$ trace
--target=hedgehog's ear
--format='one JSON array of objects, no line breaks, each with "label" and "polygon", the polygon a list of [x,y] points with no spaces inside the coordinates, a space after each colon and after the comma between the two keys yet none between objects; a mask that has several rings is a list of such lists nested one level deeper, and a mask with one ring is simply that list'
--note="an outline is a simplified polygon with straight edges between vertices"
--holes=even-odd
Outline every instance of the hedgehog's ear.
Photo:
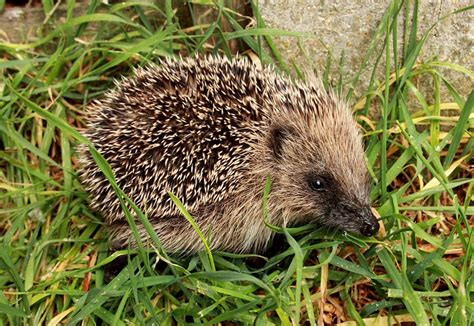
[{"label": "hedgehog's ear", "polygon": [[285,126],[279,126],[281,125],[272,127],[270,132],[269,147],[273,154],[276,159],[280,159],[282,157],[284,149],[284,143],[290,138],[293,133],[294,135],[294,131],[291,127]]}]

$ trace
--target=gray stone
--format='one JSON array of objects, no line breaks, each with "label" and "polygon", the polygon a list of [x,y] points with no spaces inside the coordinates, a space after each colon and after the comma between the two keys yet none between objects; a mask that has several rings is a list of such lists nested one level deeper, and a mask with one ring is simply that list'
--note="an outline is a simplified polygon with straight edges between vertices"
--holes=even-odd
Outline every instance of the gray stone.
[{"label": "gray stone", "polygon": [[[384,14],[391,4],[389,0],[377,1],[325,0],[292,0],[288,1],[263,0],[259,2],[261,13],[268,27],[308,33],[315,37],[296,38],[292,37],[275,37],[274,41],[285,59],[296,62],[300,65],[313,67],[320,71],[324,70],[329,53],[332,57],[332,76],[335,76],[342,53],[344,53],[344,62],[345,82],[350,81],[361,65],[372,37]],[[473,9],[454,15],[440,22],[433,30],[418,59],[422,62],[435,56],[441,61],[457,64],[472,71],[468,75],[450,70],[442,69],[446,77],[464,97],[473,90],[474,46]],[[469,5],[470,1],[421,0],[419,5],[418,38],[419,40],[432,24],[449,13]],[[356,89],[357,95],[362,95],[368,84],[375,59],[374,54],[367,69],[361,74],[361,82]],[[398,30],[399,38],[398,43],[401,47],[404,32],[405,9],[400,11]],[[382,59],[377,76],[378,81],[383,82],[384,70],[384,57]],[[420,81],[422,90],[429,91],[430,80]]]}]

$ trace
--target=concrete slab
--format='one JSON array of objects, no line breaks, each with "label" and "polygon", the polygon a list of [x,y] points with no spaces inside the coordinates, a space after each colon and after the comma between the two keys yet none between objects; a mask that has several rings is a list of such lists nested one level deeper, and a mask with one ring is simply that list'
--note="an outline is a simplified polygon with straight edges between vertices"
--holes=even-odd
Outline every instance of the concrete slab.
[{"label": "concrete slab", "polygon": [[[262,15],[268,27],[292,31],[298,31],[313,34],[314,38],[300,38],[302,49],[298,46],[298,39],[290,37],[275,37],[275,42],[286,59],[295,61],[306,66],[314,65],[319,72],[323,70],[330,52],[333,59],[333,77],[343,52],[345,59],[344,70],[347,75],[345,80],[349,81],[361,65],[374,32],[391,2],[387,0],[377,1],[363,0],[291,0],[287,1],[267,0],[260,0],[259,4]],[[421,62],[435,56],[440,60],[456,64],[473,71],[474,67],[474,11],[470,10],[453,16],[439,23],[432,32],[419,58]],[[420,39],[425,31],[442,16],[470,5],[472,1],[421,0],[419,7],[419,28],[418,39]],[[473,78],[461,73],[442,70],[462,95],[467,96],[473,89]],[[362,82],[356,90],[356,94],[361,95],[366,88],[371,74],[367,70],[362,77]],[[403,32],[404,10],[401,10],[399,21],[399,44],[402,43]],[[421,88],[429,93],[431,81],[427,80],[420,80]],[[383,64],[378,74],[379,80],[383,80]],[[373,67],[375,56],[373,56],[369,68]],[[308,53],[306,58],[304,52]]]}]

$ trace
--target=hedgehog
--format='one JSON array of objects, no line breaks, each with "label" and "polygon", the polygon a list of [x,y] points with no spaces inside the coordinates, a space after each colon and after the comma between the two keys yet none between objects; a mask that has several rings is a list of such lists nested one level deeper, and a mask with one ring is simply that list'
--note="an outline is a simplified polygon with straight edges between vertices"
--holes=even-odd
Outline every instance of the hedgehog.
[{"label": "hedgehog", "polygon": [[[197,232],[181,213],[169,196],[170,192],[180,199],[208,240],[211,249],[239,253],[262,253],[269,248],[275,233],[267,225],[262,212],[262,200],[267,177],[272,177],[272,186],[268,201],[268,223],[283,227],[311,223],[333,229],[369,236],[377,234],[379,225],[371,210],[369,195],[371,183],[365,159],[361,133],[348,105],[309,74],[306,81],[297,81],[278,73],[273,66],[262,67],[243,57],[231,59],[218,56],[179,59],[167,58],[158,63],[136,69],[133,77],[116,82],[116,88],[91,104],[86,113],[84,134],[108,162],[121,189],[144,213],[153,227],[164,249],[169,252],[190,254],[205,248]],[[110,184],[96,164],[86,145],[79,147],[81,168],[80,177],[91,198],[91,207],[103,216],[110,229],[111,248],[116,249],[137,245],[118,198]],[[146,246],[153,245],[139,218],[135,217],[142,243]]]}]

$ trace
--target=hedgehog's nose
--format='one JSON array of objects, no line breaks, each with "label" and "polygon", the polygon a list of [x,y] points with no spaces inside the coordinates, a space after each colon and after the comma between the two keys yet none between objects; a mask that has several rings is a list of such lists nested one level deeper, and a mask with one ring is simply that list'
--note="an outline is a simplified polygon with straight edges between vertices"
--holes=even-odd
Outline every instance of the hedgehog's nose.
[{"label": "hedgehog's nose", "polygon": [[364,224],[361,229],[361,231],[362,235],[367,236],[367,237],[372,236],[378,233],[379,228],[379,224],[377,222],[375,223],[365,223],[364,221]]},{"label": "hedgehog's nose", "polygon": [[379,230],[379,224],[377,220],[373,214],[369,211],[367,215],[364,219],[362,223],[363,223],[360,230],[361,234],[368,237],[372,236],[377,234]]}]

